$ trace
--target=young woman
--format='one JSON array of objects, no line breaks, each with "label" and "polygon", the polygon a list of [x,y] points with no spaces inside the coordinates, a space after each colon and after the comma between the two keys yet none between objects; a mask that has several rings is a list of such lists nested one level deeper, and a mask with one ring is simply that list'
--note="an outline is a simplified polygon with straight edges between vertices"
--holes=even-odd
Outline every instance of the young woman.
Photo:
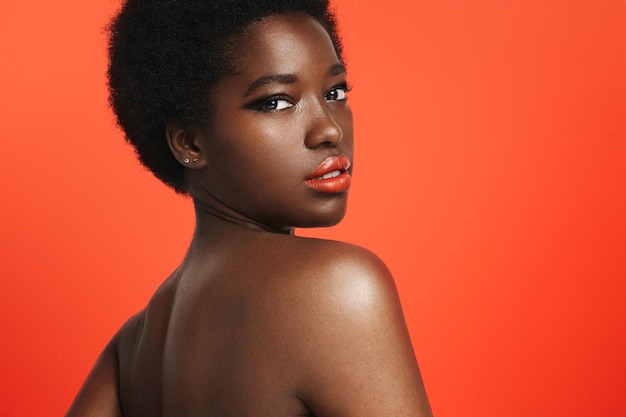
[{"label": "young woman", "polygon": [[373,253],[344,243],[295,237],[294,227],[334,226],[345,214],[353,164],[352,114],[347,101],[348,86],[334,21],[325,0],[228,1],[184,0],[127,0],[111,26],[109,82],[112,106],[129,141],[134,145],[141,161],[161,180],[194,199],[197,223],[192,243],[182,264],[160,287],[144,310],[129,320],[106,347],[70,409],[67,416],[395,416],[430,416],[430,411],[393,281],[383,263]]}]

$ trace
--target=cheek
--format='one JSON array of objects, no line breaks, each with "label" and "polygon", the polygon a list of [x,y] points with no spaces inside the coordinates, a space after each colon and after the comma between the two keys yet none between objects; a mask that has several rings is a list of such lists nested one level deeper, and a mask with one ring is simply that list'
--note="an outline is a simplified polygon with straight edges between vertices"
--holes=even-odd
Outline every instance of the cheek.
[{"label": "cheek", "polygon": [[294,167],[294,161],[297,161],[302,151],[302,141],[298,136],[297,126],[291,126],[285,122],[275,121],[261,123],[257,121],[246,123],[232,124],[230,129],[215,133],[210,160],[210,171],[212,176],[220,181],[229,183],[234,186],[246,188],[253,188],[265,183],[280,180],[282,174],[292,176],[296,173],[290,171],[289,167]]},{"label": "cheek", "polygon": [[241,127],[237,129],[236,143],[232,143],[233,151],[237,152],[254,164],[258,164],[262,167],[282,162],[291,155],[293,156],[304,147],[304,125],[300,118],[286,113],[271,116],[263,115],[251,118],[246,125],[250,128],[242,129]]}]

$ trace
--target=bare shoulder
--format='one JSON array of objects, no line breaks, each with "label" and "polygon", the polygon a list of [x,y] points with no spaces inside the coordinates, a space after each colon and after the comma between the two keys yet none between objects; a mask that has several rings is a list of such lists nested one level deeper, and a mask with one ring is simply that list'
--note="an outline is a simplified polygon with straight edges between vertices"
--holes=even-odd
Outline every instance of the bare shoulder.
[{"label": "bare shoulder", "polygon": [[293,359],[300,376],[299,396],[316,415],[374,416],[385,415],[420,417],[431,415],[421,378],[392,276],[383,262],[374,254],[366,249],[338,242],[306,240],[301,242],[307,253],[306,260],[299,260],[298,293],[293,296],[299,302],[288,304],[290,309],[288,323],[293,332],[286,340],[297,355]]},{"label": "bare shoulder", "polygon": [[111,342],[115,347],[118,358],[118,362],[125,362],[125,357],[134,354],[136,347],[138,338],[140,337],[145,321],[146,310],[143,310],[138,313],[130,317],[118,331],[113,338]]},{"label": "bare shoulder", "polygon": [[361,272],[368,272],[372,274],[390,277],[389,273],[383,261],[374,253],[364,248],[351,244],[338,241],[309,238],[295,238],[291,246],[297,250],[305,253],[307,257],[298,257],[303,263],[302,267],[310,266],[317,270],[321,268],[329,268],[329,271],[338,268],[352,267],[361,269]]},{"label": "bare shoulder", "polygon": [[129,343],[133,343],[139,328],[143,322],[144,313],[142,312],[130,318],[119,330],[102,351],[67,413],[67,417],[79,416],[83,417],[92,416],[105,417],[122,416],[119,394],[120,376],[120,358],[126,354]]},{"label": "bare shoulder", "polygon": [[398,296],[392,275],[382,260],[375,254],[364,248],[342,242],[314,239],[298,239],[291,247],[292,253],[283,260],[283,270],[287,278],[281,280],[290,298],[300,302],[289,302],[281,305],[294,310],[285,313],[298,316],[303,311],[303,316],[299,318],[301,325],[311,324],[317,328],[342,323],[335,320],[323,321],[322,316],[341,316],[354,322],[360,320],[366,325],[372,324],[371,317],[384,313],[404,327],[404,320]]},{"label": "bare shoulder", "polygon": [[[306,256],[301,257],[295,257],[293,268],[300,271],[302,279],[298,281],[299,290],[307,290],[311,296],[316,298],[317,302],[326,300],[325,306],[335,309],[351,309],[358,304],[362,307],[371,303],[381,308],[393,308],[400,307],[392,275],[382,260],[376,255],[370,251],[361,247],[341,242],[315,239],[303,239],[300,244]],[[367,313],[368,309],[355,309],[352,314]]]}]

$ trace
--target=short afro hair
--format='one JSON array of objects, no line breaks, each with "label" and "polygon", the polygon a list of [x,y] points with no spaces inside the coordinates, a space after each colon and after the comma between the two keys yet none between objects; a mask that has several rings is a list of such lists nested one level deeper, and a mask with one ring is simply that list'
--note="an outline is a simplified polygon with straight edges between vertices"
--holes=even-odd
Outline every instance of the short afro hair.
[{"label": "short afro hair", "polygon": [[185,178],[185,168],[173,157],[165,137],[165,127],[168,122],[176,122],[185,127],[205,127],[210,110],[210,93],[215,83],[232,71],[228,57],[237,52],[229,49],[232,38],[250,25],[272,15],[291,13],[303,13],[318,21],[327,31],[341,60],[341,47],[334,16],[330,11],[328,0],[126,0],[109,25],[109,65],[108,70],[109,102],[128,141],[133,145],[140,160],[157,177],[180,194],[188,194]]}]

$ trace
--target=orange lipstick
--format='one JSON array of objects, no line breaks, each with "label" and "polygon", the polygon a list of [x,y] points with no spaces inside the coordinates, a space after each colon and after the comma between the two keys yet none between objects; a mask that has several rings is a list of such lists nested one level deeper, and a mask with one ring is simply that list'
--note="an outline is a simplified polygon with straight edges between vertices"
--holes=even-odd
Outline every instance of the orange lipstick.
[{"label": "orange lipstick", "polygon": [[332,156],[327,158],[309,175],[305,179],[305,185],[319,192],[332,193],[340,193],[347,190],[350,186],[351,182],[351,177],[348,171],[351,165],[349,158],[344,154],[339,156]]}]

